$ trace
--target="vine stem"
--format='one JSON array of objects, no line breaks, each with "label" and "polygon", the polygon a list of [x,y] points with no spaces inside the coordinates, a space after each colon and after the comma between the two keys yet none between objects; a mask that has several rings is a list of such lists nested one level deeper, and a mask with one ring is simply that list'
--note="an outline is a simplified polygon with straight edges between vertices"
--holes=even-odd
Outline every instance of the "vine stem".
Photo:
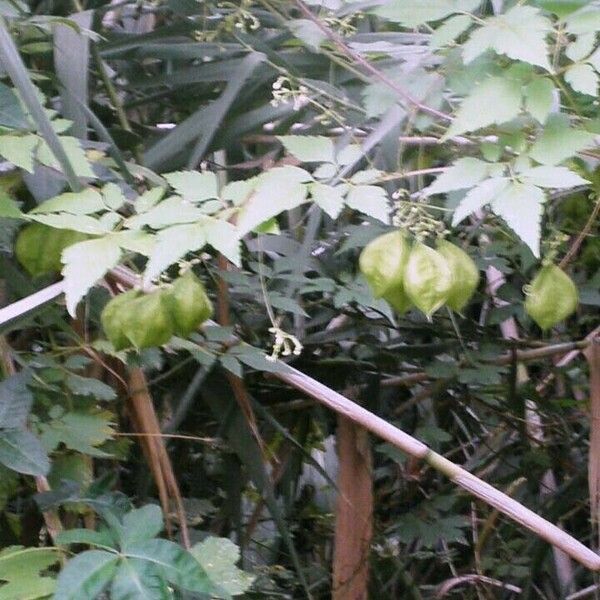
[{"label": "vine stem", "polygon": [[583,228],[576,238],[571,246],[559,264],[560,268],[565,268],[568,264],[576,255],[584,240],[589,234],[600,213],[600,196],[597,198],[596,203],[588,219]]}]

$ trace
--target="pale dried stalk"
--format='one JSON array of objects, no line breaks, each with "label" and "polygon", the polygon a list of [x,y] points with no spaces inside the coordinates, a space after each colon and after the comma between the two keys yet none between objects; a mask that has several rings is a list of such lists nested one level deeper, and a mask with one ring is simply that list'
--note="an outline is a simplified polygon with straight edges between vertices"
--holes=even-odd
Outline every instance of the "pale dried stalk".
[{"label": "pale dried stalk", "polygon": [[[330,409],[356,423],[413,457],[425,461],[433,468],[448,476],[456,484],[511,518],[561,550],[591,570],[600,571],[600,556],[566,533],[562,530],[496,489],[472,475],[457,465],[432,451],[422,442],[407,434],[383,419],[352,402],[340,394],[299,371],[287,366],[285,371],[273,375],[292,386],[302,391]],[[140,278],[130,270],[121,266],[112,270],[111,274],[128,288],[138,284]],[[0,324],[21,315],[11,306],[0,310]],[[38,306],[29,301],[29,311]],[[211,322],[206,324],[215,325]]]},{"label": "pale dried stalk", "polygon": [[501,588],[516,593],[521,593],[522,589],[520,587],[497,580],[483,575],[475,574],[469,574],[452,578],[443,583],[438,590],[435,597],[437,599],[445,597],[454,588],[466,584],[483,584]]}]

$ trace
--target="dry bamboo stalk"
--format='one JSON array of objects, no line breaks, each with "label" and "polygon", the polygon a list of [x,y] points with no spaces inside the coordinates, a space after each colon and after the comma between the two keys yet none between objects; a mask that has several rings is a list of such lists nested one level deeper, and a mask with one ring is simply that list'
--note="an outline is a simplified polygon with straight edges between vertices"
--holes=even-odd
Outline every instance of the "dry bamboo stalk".
[{"label": "dry bamboo stalk", "polygon": [[[313,398],[337,413],[358,424],[411,456],[425,461],[433,468],[449,476],[453,482],[511,518],[554,546],[560,549],[589,569],[596,571],[600,571],[600,557],[591,550],[556,526],[450,461],[433,452],[422,442],[407,434],[383,419],[352,402],[340,394],[292,367],[286,366],[285,371],[275,374],[278,378]],[[140,278],[126,267],[119,266],[111,271],[112,275],[128,288],[139,284]],[[0,310],[0,324],[19,316],[13,305]],[[29,302],[20,306],[28,306],[27,312],[40,305]],[[61,286],[55,297],[63,291]]]}]

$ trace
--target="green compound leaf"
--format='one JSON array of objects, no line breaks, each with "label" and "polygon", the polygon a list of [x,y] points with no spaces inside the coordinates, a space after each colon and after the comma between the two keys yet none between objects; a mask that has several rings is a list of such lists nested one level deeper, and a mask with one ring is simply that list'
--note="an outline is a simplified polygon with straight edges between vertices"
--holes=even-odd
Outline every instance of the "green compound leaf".
[{"label": "green compound leaf", "polygon": [[232,596],[244,594],[252,584],[254,577],[235,566],[240,558],[240,549],[227,538],[210,537],[195,545],[190,552],[207,573],[209,578]]},{"label": "green compound leaf", "polygon": [[53,600],[79,600],[97,598],[108,585],[113,578],[118,566],[118,555],[100,550],[90,550],[76,556],[68,562],[59,575],[55,594]]},{"label": "green compound leaf", "polygon": [[37,476],[47,474],[50,467],[50,463],[42,445],[36,436],[25,429],[6,429],[0,431],[0,462],[9,468],[20,473]]},{"label": "green compound leaf", "polygon": [[519,60],[552,71],[548,56],[548,50],[545,39],[551,28],[551,24],[549,20],[541,15],[539,9],[529,6],[515,6],[502,15],[492,17],[487,20],[485,25],[474,32],[463,47],[463,57],[465,64],[469,63],[488,50],[493,50],[498,54],[505,55],[515,60]]},{"label": "green compound leaf", "polygon": [[515,118],[520,113],[522,95],[520,82],[506,77],[491,77],[483,82],[463,101],[453,122],[444,137],[445,139],[494,124],[502,124]]},{"label": "green compound leaf", "polygon": [[54,592],[56,582],[52,577],[44,576],[40,574],[58,561],[60,556],[56,548],[27,548],[19,546],[12,546],[0,551],[0,600],[36,600],[40,598],[45,598]]}]

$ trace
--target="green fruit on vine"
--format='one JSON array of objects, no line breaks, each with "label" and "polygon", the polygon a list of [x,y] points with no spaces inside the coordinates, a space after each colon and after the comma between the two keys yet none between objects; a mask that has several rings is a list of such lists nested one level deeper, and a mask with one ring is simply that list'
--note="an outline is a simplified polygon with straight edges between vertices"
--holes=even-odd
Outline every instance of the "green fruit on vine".
[{"label": "green fruit on vine", "polygon": [[138,298],[133,300],[125,306],[125,311],[128,316],[123,329],[123,333],[137,349],[141,349],[160,346],[168,342],[173,334],[173,324],[170,312],[170,304],[166,290],[159,289],[150,293],[142,295]]},{"label": "green fruit on vine", "polygon": [[453,285],[453,276],[448,262],[440,253],[420,242],[416,242],[410,252],[404,273],[404,289],[411,302],[429,318],[439,308],[446,302]]},{"label": "green fruit on vine", "polygon": [[401,315],[405,314],[413,305],[413,304],[402,287],[398,287],[387,291],[383,297],[398,314]]},{"label": "green fruit on vine", "polygon": [[572,314],[576,310],[578,303],[578,294],[577,287],[569,276],[556,264],[544,265],[534,278],[529,286],[524,306],[527,313],[543,330],[549,329]]},{"label": "green fruit on vine", "polygon": [[367,245],[362,252],[359,259],[359,268],[367,280],[376,298],[382,297],[388,291],[402,286],[404,271],[410,250],[410,245],[404,233],[400,231],[395,231],[375,238]]},{"label": "green fruit on vine", "polygon": [[46,274],[60,272],[62,268],[61,256],[64,249],[76,243],[89,239],[89,235],[75,231],[53,228],[40,223],[31,223],[23,228],[17,236],[15,247],[15,255],[20,264],[24,267],[29,274],[35,277]]},{"label": "green fruit on vine", "polygon": [[449,264],[453,279],[453,283],[445,303],[453,310],[457,312],[461,312],[471,298],[477,288],[479,281],[479,271],[476,265],[469,255],[457,246],[446,240],[440,239],[437,243],[437,250],[446,260]]},{"label": "green fruit on vine", "polygon": [[170,305],[170,313],[172,320],[174,333],[182,337],[186,337],[198,328],[200,324],[212,316],[213,311],[212,304],[206,293],[204,286],[191,270],[176,280],[170,289],[166,290],[167,297]]},{"label": "green fruit on vine", "polygon": [[135,300],[140,297],[141,293],[139,290],[130,290],[114,297],[106,304],[101,314],[101,320],[102,326],[107,337],[117,351],[130,347],[132,343],[127,336],[125,331],[128,321],[131,317],[130,304]]}]

